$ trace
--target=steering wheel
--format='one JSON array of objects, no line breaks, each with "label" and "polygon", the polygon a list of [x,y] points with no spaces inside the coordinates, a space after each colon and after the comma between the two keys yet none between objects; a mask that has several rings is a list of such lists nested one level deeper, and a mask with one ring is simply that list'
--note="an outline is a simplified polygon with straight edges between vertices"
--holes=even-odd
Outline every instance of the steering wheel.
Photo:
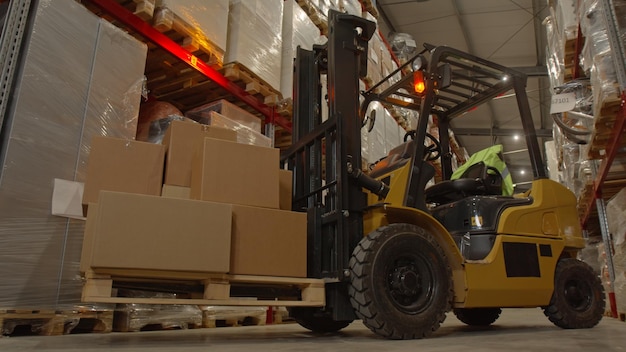
[{"label": "steering wheel", "polygon": [[[429,133],[426,133],[426,137],[432,141],[433,143],[425,147],[424,154],[426,161],[433,161],[439,158],[441,154],[441,145],[439,141],[435,137]],[[416,134],[416,130],[407,131],[404,137],[404,141],[405,143],[410,136],[412,140],[415,140]]]}]

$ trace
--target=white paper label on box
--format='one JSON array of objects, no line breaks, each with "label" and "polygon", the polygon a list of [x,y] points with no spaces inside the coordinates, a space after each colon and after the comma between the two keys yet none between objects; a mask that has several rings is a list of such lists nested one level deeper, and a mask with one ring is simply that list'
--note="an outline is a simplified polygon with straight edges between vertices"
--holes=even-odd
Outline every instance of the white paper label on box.
[{"label": "white paper label on box", "polygon": [[569,93],[557,94],[552,96],[550,114],[565,112],[573,110],[576,104],[576,98],[575,93],[571,92],[573,93]]}]

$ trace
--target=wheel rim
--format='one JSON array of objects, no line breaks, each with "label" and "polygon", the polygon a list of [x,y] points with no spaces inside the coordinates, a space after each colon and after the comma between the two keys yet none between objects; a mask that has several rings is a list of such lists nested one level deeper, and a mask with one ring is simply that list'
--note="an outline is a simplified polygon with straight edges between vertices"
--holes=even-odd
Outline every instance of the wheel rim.
[{"label": "wheel rim", "polygon": [[405,255],[397,258],[389,264],[386,271],[387,285],[387,290],[390,300],[397,309],[409,314],[417,314],[429,307],[434,295],[435,283],[433,269],[429,262],[424,257],[417,255]]},{"label": "wheel rim", "polygon": [[587,309],[591,304],[592,294],[592,288],[588,283],[581,280],[571,279],[565,283],[564,290],[564,294],[565,302],[573,309],[579,311],[583,311]]}]

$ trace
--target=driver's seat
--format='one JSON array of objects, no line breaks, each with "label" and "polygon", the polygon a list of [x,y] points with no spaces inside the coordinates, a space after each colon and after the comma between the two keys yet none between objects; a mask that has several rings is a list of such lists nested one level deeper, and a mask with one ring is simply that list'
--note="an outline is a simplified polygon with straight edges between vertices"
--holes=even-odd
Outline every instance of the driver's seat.
[{"label": "driver's seat", "polygon": [[369,173],[369,177],[376,178],[387,173],[396,169],[406,164],[413,155],[415,147],[413,140],[403,143],[389,151],[388,155],[382,159],[377,162]]},{"label": "driver's seat", "polygon": [[442,181],[430,187],[425,190],[425,198],[427,203],[445,204],[459,200],[469,196],[478,195],[502,195],[502,175],[495,167],[487,166],[484,162],[480,161],[468,167],[459,179]]}]

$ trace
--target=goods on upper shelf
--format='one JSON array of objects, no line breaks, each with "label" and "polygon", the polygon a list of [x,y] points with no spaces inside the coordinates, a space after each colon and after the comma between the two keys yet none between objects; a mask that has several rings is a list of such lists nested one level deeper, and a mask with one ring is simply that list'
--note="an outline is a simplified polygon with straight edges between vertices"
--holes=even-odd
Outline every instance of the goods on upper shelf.
[{"label": "goods on upper shelf", "polygon": [[[559,170],[565,173],[562,179],[565,184],[577,194],[582,207],[586,207],[593,196],[593,182],[596,176],[590,160],[603,158],[621,103],[615,64],[611,51],[603,8],[600,0],[586,0],[581,2],[569,1],[558,1],[551,9],[551,14],[545,21],[549,41],[547,58],[553,94],[575,93],[576,104],[572,106],[571,111],[560,112],[554,115],[562,124],[554,126]],[[579,72],[587,76],[588,80],[572,80],[571,74],[573,70],[568,64],[572,61],[579,64]],[[582,41],[582,47],[575,42],[579,37]],[[624,28],[619,28],[620,33],[624,33]],[[581,216],[585,209],[581,208]]]}]

